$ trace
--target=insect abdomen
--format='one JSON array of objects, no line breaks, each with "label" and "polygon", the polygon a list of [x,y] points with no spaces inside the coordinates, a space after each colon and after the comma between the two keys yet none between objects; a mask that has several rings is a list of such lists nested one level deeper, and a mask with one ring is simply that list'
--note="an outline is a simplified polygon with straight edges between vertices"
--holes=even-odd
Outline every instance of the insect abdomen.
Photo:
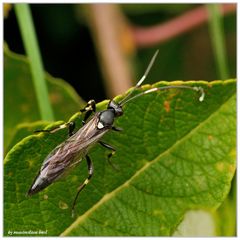
[{"label": "insect abdomen", "polygon": [[40,174],[40,172],[34,181],[31,187],[27,193],[28,196],[31,196],[39,192],[45,188],[53,182],[49,182],[46,178],[42,178]]}]

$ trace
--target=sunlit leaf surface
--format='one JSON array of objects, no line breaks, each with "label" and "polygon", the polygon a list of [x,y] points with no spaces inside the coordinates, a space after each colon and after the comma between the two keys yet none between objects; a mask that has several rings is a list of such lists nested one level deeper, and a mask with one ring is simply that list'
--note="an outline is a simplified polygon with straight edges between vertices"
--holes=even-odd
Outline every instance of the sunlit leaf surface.
[{"label": "sunlit leaf surface", "polygon": [[[76,218],[71,218],[71,205],[80,184],[87,176],[87,167],[84,161],[64,178],[30,198],[25,195],[40,167],[43,160],[54,147],[67,138],[67,130],[62,130],[53,134],[44,133],[29,136],[13,147],[5,158],[4,171],[4,234],[8,235],[10,230],[27,231],[18,235],[42,235],[53,236],[60,235],[83,236],[161,236],[172,235],[180,223],[185,213],[192,209],[213,210],[220,206],[229,192],[236,165],[236,82],[232,80],[210,82],[193,82],[185,83],[193,86],[200,85],[205,89],[205,98],[203,102],[199,102],[199,93],[189,90],[179,90],[174,89],[157,93],[152,93],[137,99],[124,106],[124,114],[114,124],[124,129],[122,132],[110,132],[104,137],[104,141],[114,146],[117,150],[112,159],[113,164],[117,165],[119,171],[114,170],[106,161],[109,151],[99,146],[94,147],[89,155],[93,159],[95,171],[92,180],[79,197]],[[106,102],[98,104],[98,109],[104,109]],[[168,83],[160,82],[157,87]],[[143,86],[144,90],[152,86]],[[25,233],[30,230],[37,233]]]}]

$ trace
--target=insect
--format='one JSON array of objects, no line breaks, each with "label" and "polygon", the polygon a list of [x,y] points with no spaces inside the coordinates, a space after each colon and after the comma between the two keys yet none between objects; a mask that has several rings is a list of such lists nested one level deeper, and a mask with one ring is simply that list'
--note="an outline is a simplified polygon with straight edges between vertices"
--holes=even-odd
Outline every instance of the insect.
[{"label": "insect", "polygon": [[[98,143],[111,150],[111,152],[108,157],[109,160],[115,151],[115,148],[101,140],[106,133],[111,130],[116,131],[120,131],[121,129],[115,126],[114,123],[114,119],[123,115],[123,106],[130,101],[143,95],[158,91],[160,90],[176,88],[184,89],[188,89],[201,92],[200,101],[203,101],[204,97],[204,90],[200,87],[195,87],[180,85],[166,86],[153,88],[132,96],[134,90],[140,86],[147,76],[157,56],[158,51],[156,51],[149,64],[143,76],[128,94],[119,102],[112,100],[109,101],[107,109],[99,112],[96,112],[95,100],[90,100],[84,109],[80,110],[83,113],[85,113],[83,120],[83,126],[77,131],[74,133],[75,122],[68,122],[50,130],[39,130],[35,132],[47,132],[52,133],[64,128],[68,128],[69,137],[63,142],[50,152],[42,164],[40,169],[27,194],[30,196],[39,192],[44,189],[58,179],[68,170],[74,167],[85,158],[87,163],[88,172],[88,176],[85,180],[79,187],[72,206],[72,215],[74,210],[79,194],[89,182],[94,172],[93,164],[88,154],[89,150],[94,144]],[[95,114],[90,118],[90,117],[93,112]]]}]

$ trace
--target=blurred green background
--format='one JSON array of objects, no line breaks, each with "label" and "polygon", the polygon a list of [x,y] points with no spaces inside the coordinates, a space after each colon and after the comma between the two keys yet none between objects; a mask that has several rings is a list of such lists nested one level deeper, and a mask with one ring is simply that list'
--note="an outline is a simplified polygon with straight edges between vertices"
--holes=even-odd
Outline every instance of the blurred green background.
[{"label": "blurred green background", "polygon": [[[124,92],[135,83],[142,75],[155,51],[159,48],[159,55],[145,83],[153,83],[163,80],[171,81],[178,80],[211,80],[236,78],[236,4],[214,5],[219,9],[232,7],[221,18],[210,5],[192,4],[94,4],[29,4],[45,71],[50,74],[45,76],[47,83],[55,120],[66,120],[85,105],[81,98],[87,101],[94,98],[98,102]],[[36,129],[43,128],[43,122],[35,123],[41,119],[35,94],[39,90],[34,88],[30,71],[32,63],[14,53],[26,55],[14,5],[5,4],[4,39],[11,52],[5,46],[4,65],[4,134],[5,154],[22,138],[29,135]],[[235,227],[234,217],[235,212],[236,188],[234,183],[229,196],[216,214],[219,219],[228,219],[225,229],[219,231],[219,235],[234,235]],[[154,34],[148,32],[153,28],[167,26],[164,31],[157,31],[163,35],[168,31],[177,32],[182,26],[182,16],[189,16],[188,23],[194,22],[197,18],[204,19],[203,15],[210,13],[210,23],[205,19],[201,23],[163,41],[157,40],[153,43],[141,42],[138,34],[142,31],[141,36],[145,39],[154,38]],[[169,27],[173,20],[179,24],[178,27]],[[200,9],[200,15],[195,11]],[[70,86],[62,80],[69,82]],[[118,60],[114,59],[117,54]],[[225,74],[221,74],[222,69]]]},{"label": "blurred green background", "polygon": [[[88,100],[94,98],[97,102],[110,96],[104,86],[102,73],[97,48],[100,47],[93,43],[96,40],[91,28],[93,28],[88,19],[91,10],[87,9],[89,5],[81,4],[30,4],[32,14],[45,70],[53,76],[62,78],[71,84],[83,99]],[[132,61],[132,84],[139,79],[155,50],[159,48],[160,52],[157,61],[146,83],[151,83],[162,80],[198,80],[202,79],[211,81],[220,78],[216,66],[210,32],[208,22],[204,23],[164,42],[151,45],[145,47],[139,46],[134,41],[130,40],[129,46],[125,46],[124,50]],[[177,17],[201,6],[200,4],[124,4],[118,5],[114,4],[129,26],[140,26],[149,27],[167,22]],[[236,9],[222,18],[224,30],[224,38],[226,49],[226,56],[229,73],[228,78],[236,78]],[[8,44],[11,50],[18,53],[24,54],[24,50],[15,14],[13,10],[11,10],[4,22],[4,39]],[[104,28],[102,32],[103,36],[106,32]]]}]

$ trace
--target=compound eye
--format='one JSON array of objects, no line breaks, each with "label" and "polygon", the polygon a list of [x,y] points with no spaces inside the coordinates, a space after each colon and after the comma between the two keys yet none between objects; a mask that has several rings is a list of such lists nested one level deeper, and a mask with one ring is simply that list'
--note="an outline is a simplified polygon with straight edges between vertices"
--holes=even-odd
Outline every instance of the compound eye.
[{"label": "compound eye", "polygon": [[122,106],[121,106],[117,103],[112,100],[113,101],[110,101],[108,105],[108,109],[113,109],[114,111],[115,116],[118,117],[122,115],[123,113]]},{"label": "compound eye", "polygon": [[118,117],[124,114],[123,113],[122,107],[117,107],[119,108],[115,109],[116,116]]}]

